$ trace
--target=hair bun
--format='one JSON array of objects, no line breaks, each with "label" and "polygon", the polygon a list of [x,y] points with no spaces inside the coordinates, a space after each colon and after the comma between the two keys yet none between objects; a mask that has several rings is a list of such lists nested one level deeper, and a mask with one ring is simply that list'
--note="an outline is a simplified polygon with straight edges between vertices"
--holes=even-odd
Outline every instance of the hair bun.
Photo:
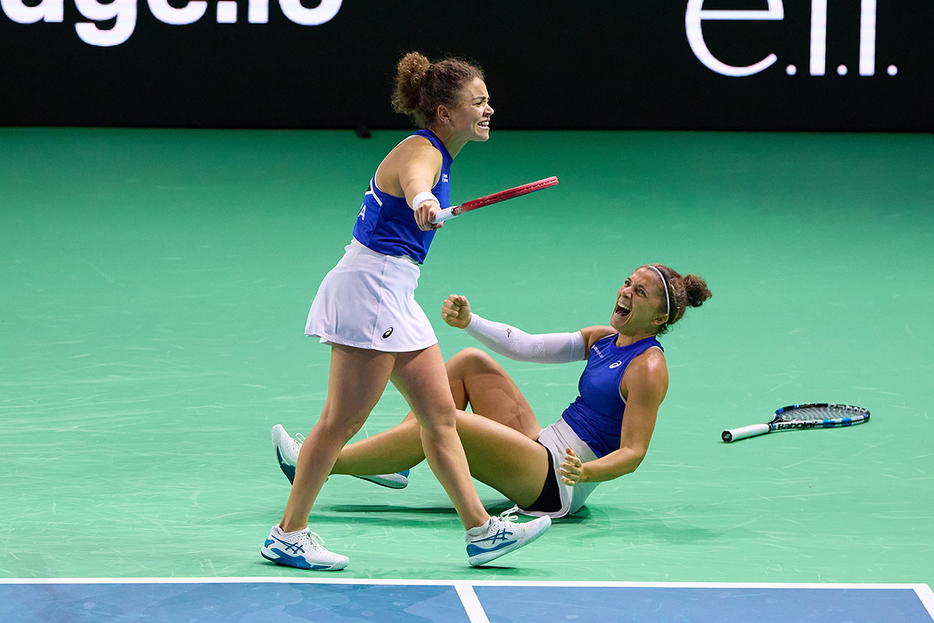
[{"label": "hair bun", "polygon": [[692,307],[699,307],[708,299],[713,295],[708,288],[705,280],[701,277],[690,274],[683,277],[683,281],[687,295],[687,303]]},{"label": "hair bun", "polygon": [[422,54],[418,52],[409,52],[401,58],[397,66],[396,90],[393,99],[393,107],[398,112],[409,114],[418,109],[420,94],[420,89],[431,66],[430,61]]}]

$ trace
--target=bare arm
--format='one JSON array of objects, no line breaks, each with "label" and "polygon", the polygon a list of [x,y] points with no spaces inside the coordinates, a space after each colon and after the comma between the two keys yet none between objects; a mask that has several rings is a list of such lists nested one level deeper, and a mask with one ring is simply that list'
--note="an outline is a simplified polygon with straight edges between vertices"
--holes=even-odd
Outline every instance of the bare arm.
[{"label": "bare arm", "polygon": [[620,385],[622,394],[627,397],[625,413],[621,429],[620,448],[594,461],[581,464],[572,451],[566,456],[559,472],[564,483],[572,485],[576,482],[600,482],[612,480],[636,470],[646,455],[655,426],[658,410],[668,388],[668,375],[663,353],[653,349],[636,358],[628,367]]},{"label": "bare arm", "polygon": [[[430,191],[438,181],[442,166],[442,157],[440,152],[432,146],[428,140],[421,137],[415,137],[402,142],[390,152],[377,171],[377,185],[386,192],[396,197],[404,197],[411,207],[417,194]],[[435,225],[430,222],[441,208],[435,199],[420,204],[414,216],[419,228],[425,231],[439,228],[441,224]]]}]

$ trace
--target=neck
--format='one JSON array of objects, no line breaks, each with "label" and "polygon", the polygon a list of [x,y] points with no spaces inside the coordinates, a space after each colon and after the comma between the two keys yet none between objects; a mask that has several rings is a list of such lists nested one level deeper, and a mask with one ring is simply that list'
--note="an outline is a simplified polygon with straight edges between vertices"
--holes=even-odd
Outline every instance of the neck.
[{"label": "neck", "polygon": [[618,347],[624,347],[650,337],[654,337],[658,334],[640,331],[633,334],[628,334],[618,333],[617,337],[614,343]]},{"label": "neck", "polygon": [[460,151],[468,141],[462,138],[458,138],[453,131],[443,124],[437,123],[429,124],[425,128],[431,131],[442,141],[452,158],[456,157]]}]

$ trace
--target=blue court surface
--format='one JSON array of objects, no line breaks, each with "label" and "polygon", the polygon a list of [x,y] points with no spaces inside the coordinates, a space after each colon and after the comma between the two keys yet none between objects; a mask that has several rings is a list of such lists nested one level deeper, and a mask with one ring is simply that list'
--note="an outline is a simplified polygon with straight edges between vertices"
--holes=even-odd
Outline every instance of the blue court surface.
[{"label": "blue court surface", "polygon": [[334,623],[373,621],[384,623],[416,621],[444,623],[656,622],[719,623],[931,623],[934,619],[934,593],[924,584],[848,585],[578,583],[354,580],[241,578],[173,579],[0,581],[0,621],[6,623],[135,621],[200,623],[325,621]]}]

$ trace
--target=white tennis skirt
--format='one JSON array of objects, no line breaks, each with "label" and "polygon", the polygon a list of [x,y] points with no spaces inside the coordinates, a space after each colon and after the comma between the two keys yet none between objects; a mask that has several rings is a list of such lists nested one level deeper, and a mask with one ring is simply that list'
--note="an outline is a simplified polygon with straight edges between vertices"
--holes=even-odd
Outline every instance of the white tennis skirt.
[{"label": "white tennis skirt", "polygon": [[[582,441],[566,422],[562,418],[555,423],[543,429],[540,433],[538,440],[551,454],[554,468],[557,470],[565,458],[565,448],[571,448],[584,463],[595,460],[596,456],[586,443]],[[557,475],[558,487],[562,506],[560,510],[549,512],[519,510],[520,513],[533,516],[549,516],[555,518],[560,518],[578,511],[585,503],[587,499],[599,483],[578,483],[573,486],[565,485]]]},{"label": "white tennis skirt", "polygon": [[406,257],[389,256],[373,251],[353,238],[336,267],[326,275],[319,288],[311,307],[305,329],[306,335],[320,338],[321,343],[334,343],[363,349],[387,352],[409,352],[422,350],[437,343],[437,339],[426,315],[415,300],[414,295],[420,272],[418,264]]}]

